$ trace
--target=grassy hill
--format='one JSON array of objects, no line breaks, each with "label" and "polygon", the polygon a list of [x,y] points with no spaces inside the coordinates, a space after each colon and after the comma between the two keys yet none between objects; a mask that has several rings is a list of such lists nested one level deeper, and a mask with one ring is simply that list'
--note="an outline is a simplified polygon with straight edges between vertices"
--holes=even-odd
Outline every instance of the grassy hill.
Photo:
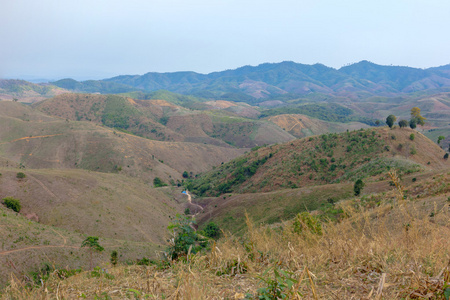
[{"label": "grassy hill", "polygon": [[173,180],[181,180],[181,174],[185,171],[196,173],[207,171],[212,167],[242,154],[242,150],[195,143],[164,142],[147,139],[118,131],[89,122],[73,121],[49,116],[18,103],[6,102],[0,102],[0,155],[12,163],[30,168],[77,168],[95,171],[119,173],[141,178],[147,182],[152,182],[153,178],[159,177],[167,183]]},{"label": "grassy hill", "polygon": [[[259,299],[263,297],[299,297],[308,299],[349,298],[423,299],[427,298],[444,299],[448,293],[450,270],[448,265],[449,233],[448,199],[450,178],[447,172],[418,180],[409,185],[407,194],[395,188],[361,197],[351,197],[334,204],[333,209],[340,212],[339,221],[327,220],[327,213],[322,210],[313,211],[300,217],[269,226],[247,219],[242,238],[227,233],[217,241],[211,241],[211,247],[199,253],[168,262],[164,267],[152,264],[148,266],[122,265],[111,269],[106,259],[98,264],[108,269],[108,273],[82,272],[63,279],[56,272],[42,283],[28,288],[27,279],[22,277],[10,281],[10,285],[1,291],[4,298],[22,299],[51,297],[72,298],[83,295],[89,298],[101,297],[112,298],[166,297],[172,295],[189,299],[212,299],[218,296],[231,299]],[[404,184],[396,180],[396,184]]]},{"label": "grassy hill", "polygon": [[[397,168],[401,174],[414,173],[424,169],[448,167],[449,161],[443,159],[445,152],[419,132],[408,129],[400,129],[376,128],[337,134],[329,134],[301,139],[288,143],[257,149],[203,175],[188,185],[189,189],[200,195],[214,195],[227,193],[267,191],[316,185],[320,184],[344,182],[348,180],[353,181],[357,179],[382,175],[388,168]],[[414,135],[413,141],[410,134]]]},{"label": "grassy hill", "polygon": [[295,138],[272,123],[242,117],[230,111],[214,110],[195,111],[174,104],[164,100],[137,100],[114,95],[65,94],[37,104],[36,108],[45,113],[65,119],[80,121],[89,121],[143,137],[164,141],[204,143],[228,147],[231,145],[235,147],[244,148],[252,147],[258,145],[290,141]]},{"label": "grassy hill", "polygon": [[297,114],[280,114],[272,117],[268,117],[268,120],[274,123],[289,133],[298,138],[309,137],[307,136],[318,135],[328,133],[335,133],[342,132],[348,130],[356,130],[362,128],[366,128],[370,127],[366,124],[355,122],[343,123],[333,122],[329,122],[317,119],[312,118],[305,115]]}]

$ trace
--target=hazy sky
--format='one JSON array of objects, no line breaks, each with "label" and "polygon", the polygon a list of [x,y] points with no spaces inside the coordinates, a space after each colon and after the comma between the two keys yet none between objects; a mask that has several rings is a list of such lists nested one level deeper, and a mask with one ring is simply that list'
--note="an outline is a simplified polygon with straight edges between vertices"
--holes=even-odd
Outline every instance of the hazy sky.
[{"label": "hazy sky", "polygon": [[444,0],[258,0],[32,0],[0,0],[0,78],[40,78],[57,79],[67,77],[78,79],[98,79],[124,74],[143,74],[147,72],[168,72],[189,70],[204,73],[269,62],[279,62],[287,60],[308,64],[319,62],[335,68],[365,59],[380,64],[404,65],[423,68],[442,65],[450,63],[450,0]]}]

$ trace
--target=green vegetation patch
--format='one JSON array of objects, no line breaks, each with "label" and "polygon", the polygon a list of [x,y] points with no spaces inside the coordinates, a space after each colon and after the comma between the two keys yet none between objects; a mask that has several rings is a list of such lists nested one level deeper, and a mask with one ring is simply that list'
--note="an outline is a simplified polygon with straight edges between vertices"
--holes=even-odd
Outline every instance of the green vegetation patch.
[{"label": "green vegetation patch", "polygon": [[102,116],[102,123],[106,126],[110,127],[128,129],[130,126],[136,124],[137,120],[142,114],[139,110],[133,107],[125,98],[113,95],[109,95],[106,100],[106,103],[103,115]]}]

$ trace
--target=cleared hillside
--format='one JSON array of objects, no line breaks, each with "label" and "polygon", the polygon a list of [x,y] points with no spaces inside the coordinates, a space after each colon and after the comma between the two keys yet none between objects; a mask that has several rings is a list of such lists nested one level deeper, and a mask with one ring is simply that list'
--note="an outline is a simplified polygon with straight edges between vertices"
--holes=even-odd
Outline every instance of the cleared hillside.
[{"label": "cleared hillside", "polygon": [[400,129],[376,128],[336,134],[329,134],[301,139],[288,143],[257,149],[205,174],[188,185],[188,189],[200,195],[214,195],[235,192],[263,192],[329,183],[335,183],[355,180],[359,178],[373,177],[377,178],[390,168],[397,168],[399,172],[408,174],[427,169],[437,169],[449,167],[450,162],[443,159],[445,152],[422,134],[414,130],[408,129]]},{"label": "cleared hillside", "polygon": [[241,148],[247,148],[265,144],[270,144],[292,140],[294,137],[277,126],[269,122],[250,119],[239,116],[239,110],[235,113],[224,110],[192,110],[174,104],[164,100],[140,100],[114,95],[66,94],[37,104],[36,108],[47,114],[65,119],[77,121],[89,121],[140,136],[156,140],[165,141],[203,143],[228,147],[230,145]]},{"label": "cleared hillside", "polygon": [[150,183],[154,177],[159,177],[168,183],[172,180],[181,180],[181,174],[185,171],[196,173],[207,171],[212,167],[242,154],[243,150],[215,146],[196,143],[184,143],[156,141],[121,132],[89,122],[75,122],[48,116],[17,103],[7,102],[0,102],[0,121],[0,155],[12,163],[21,164],[27,168],[77,168],[103,172],[118,172],[143,179]]},{"label": "cleared hillside", "polygon": [[309,137],[307,136],[318,135],[328,133],[333,133],[342,132],[348,130],[356,130],[362,128],[366,128],[370,127],[366,124],[357,122],[341,123],[334,123],[312,118],[305,115],[297,114],[282,114],[270,117],[267,119],[282,128],[289,133],[298,138]]}]

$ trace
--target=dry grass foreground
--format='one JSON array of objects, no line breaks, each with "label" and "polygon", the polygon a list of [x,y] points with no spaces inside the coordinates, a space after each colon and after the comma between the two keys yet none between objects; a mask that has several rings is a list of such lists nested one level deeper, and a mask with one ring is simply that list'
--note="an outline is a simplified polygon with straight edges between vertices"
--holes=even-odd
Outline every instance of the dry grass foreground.
[{"label": "dry grass foreground", "polygon": [[344,217],[338,223],[323,223],[322,234],[318,235],[311,230],[303,230],[300,234],[295,232],[291,222],[283,223],[278,227],[265,227],[255,228],[248,220],[248,231],[244,240],[227,235],[211,246],[212,251],[173,262],[169,268],[164,269],[153,266],[121,266],[103,271],[97,269],[98,276],[85,272],[66,279],[53,276],[47,281],[34,288],[25,288],[26,282],[14,278],[3,292],[2,299],[72,299],[80,297],[94,299],[245,299],[257,299],[257,290],[261,288],[279,290],[279,298],[292,299],[448,299],[449,287],[450,231],[449,198],[450,192],[450,173],[445,173],[404,197],[403,189],[393,174],[393,180],[397,185],[391,192],[372,195],[372,201],[356,198],[337,204],[345,210]]}]

